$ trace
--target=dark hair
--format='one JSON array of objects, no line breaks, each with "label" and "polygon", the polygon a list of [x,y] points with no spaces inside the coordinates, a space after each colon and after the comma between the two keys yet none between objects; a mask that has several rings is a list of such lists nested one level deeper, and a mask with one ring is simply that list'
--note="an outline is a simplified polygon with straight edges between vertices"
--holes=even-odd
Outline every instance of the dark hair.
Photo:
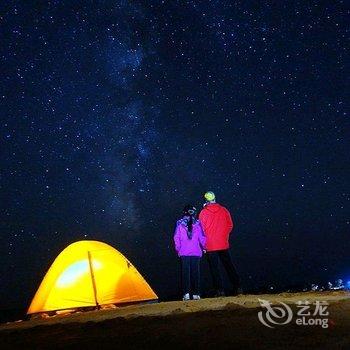
[{"label": "dark hair", "polygon": [[187,219],[186,226],[187,224],[187,235],[189,239],[192,239],[192,233],[193,225],[195,218],[196,209],[194,206],[190,205],[186,205],[184,209],[183,210],[183,217],[188,216],[190,217],[188,221]]}]

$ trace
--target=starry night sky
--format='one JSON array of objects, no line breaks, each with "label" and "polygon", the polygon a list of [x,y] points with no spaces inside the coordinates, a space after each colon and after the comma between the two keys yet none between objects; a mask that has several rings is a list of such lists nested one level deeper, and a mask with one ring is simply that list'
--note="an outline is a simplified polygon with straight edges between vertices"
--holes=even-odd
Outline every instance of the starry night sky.
[{"label": "starry night sky", "polygon": [[[124,1],[6,1],[1,7],[1,83],[0,87],[1,109],[0,140],[1,144],[0,307],[21,307],[27,305],[52,261],[68,244],[81,239],[101,240],[117,248],[131,260],[161,297],[166,298],[179,292],[179,267],[172,243],[174,224],[187,202],[202,207],[204,191],[211,190],[216,193],[218,201],[231,211],[237,226],[231,240],[233,257],[245,289],[273,285],[280,288],[342,277],[350,279],[350,185],[350,131],[347,111],[348,69],[346,64],[347,10],[343,1],[146,1]],[[205,259],[203,263],[203,289],[211,285]]]}]

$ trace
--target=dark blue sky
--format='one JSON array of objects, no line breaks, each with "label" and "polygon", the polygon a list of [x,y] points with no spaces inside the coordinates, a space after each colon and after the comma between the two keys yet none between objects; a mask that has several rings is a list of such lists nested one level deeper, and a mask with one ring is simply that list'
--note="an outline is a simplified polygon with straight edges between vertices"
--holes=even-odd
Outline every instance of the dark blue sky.
[{"label": "dark blue sky", "polygon": [[[97,239],[113,245],[128,257],[139,269],[162,298],[178,292],[178,262],[173,250],[172,239],[174,225],[184,205],[190,202],[201,207],[203,192],[213,190],[219,201],[232,212],[236,225],[232,238],[232,253],[245,289],[271,285],[283,288],[288,285],[350,277],[349,252],[350,205],[349,121],[347,112],[349,59],[345,43],[348,36],[346,17],[349,13],[343,1],[285,1],[281,2],[217,1],[94,1],[52,1],[40,3],[29,1],[9,1],[1,7],[1,122],[0,126],[1,178],[0,295],[1,307],[25,306],[33,295],[45,272],[59,252],[70,243],[83,239]],[[210,285],[206,264],[203,260],[203,279],[205,288]]]}]

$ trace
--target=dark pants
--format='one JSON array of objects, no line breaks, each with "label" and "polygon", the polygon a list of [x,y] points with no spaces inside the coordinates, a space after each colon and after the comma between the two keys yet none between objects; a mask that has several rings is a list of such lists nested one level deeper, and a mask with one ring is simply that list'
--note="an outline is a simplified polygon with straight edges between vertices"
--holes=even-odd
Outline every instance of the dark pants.
[{"label": "dark pants", "polygon": [[199,292],[200,278],[200,258],[195,256],[181,256],[182,270],[182,282],[183,294],[190,293],[192,292],[195,295],[199,295],[200,291]]},{"label": "dark pants", "polygon": [[232,262],[230,253],[228,249],[222,250],[207,252],[207,256],[212,277],[214,286],[216,293],[220,295],[224,294],[224,288],[221,274],[219,268],[219,260],[220,260],[229,278],[230,282],[232,286],[232,294],[237,294],[239,286],[239,277],[234,266]]}]

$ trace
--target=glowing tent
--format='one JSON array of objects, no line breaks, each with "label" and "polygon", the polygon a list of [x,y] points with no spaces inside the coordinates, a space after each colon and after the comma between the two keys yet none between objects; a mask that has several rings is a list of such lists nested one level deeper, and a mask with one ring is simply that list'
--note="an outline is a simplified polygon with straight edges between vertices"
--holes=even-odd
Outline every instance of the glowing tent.
[{"label": "glowing tent", "polygon": [[99,306],[106,304],[116,304],[158,300],[157,296],[135,267],[117,250],[107,244],[97,241],[79,241],[70,245],[61,252],[55,260],[46,274],[33,299],[27,313],[30,314],[43,312]]}]

